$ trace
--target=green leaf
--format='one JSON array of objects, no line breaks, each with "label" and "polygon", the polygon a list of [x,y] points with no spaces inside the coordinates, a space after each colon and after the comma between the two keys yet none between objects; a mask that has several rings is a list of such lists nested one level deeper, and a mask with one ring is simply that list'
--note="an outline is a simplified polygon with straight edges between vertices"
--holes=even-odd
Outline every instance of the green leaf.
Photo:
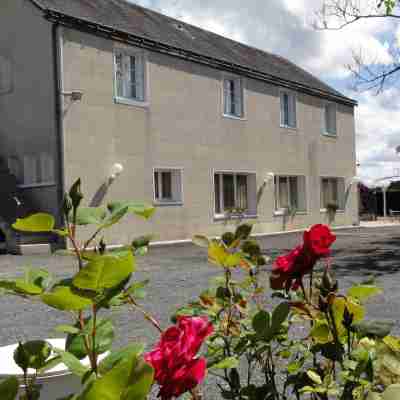
[{"label": "green leaf", "polygon": [[22,294],[31,295],[39,295],[43,293],[43,289],[40,287],[30,283],[25,282],[25,280],[20,278],[15,280],[15,291]]},{"label": "green leaf", "polygon": [[19,382],[17,378],[13,376],[10,377],[0,382],[0,399],[3,400],[15,400],[17,396],[19,387]]},{"label": "green leaf", "polygon": [[240,264],[244,254],[238,252],[231,254],[226,250],[224,246],[216,241],[212,241],[208,248],[208,258],[210,262],[216,265],[226,267],[234,267]]},{"label": "green leaf", "polygon": [[89,225],[94,224],[99,225],[103,222],[107,215],[106,209],[102,207],[80,207],[77,211],[77,217],[76,221],[77,225]]},{"label": "green leaf", "polygon": [[49,214],[43,213],[38,213],[22,219],[17,219],[15,223],[12,226],[15,230],[27,232],[49,232],[53,230],[55,225],[55,220],[53,216]]},{"label": "green leaf", "polygon": [[139,299],[143,299],[144,298],[146,293],[144,289],[149,284],[149,280],[145,280],[143,281],[135,282],[126,289],[126,292],[135,298]]},{"label": "green leaf", "polygon": [[[66,350],[79,359],[82,359],[87,356],[84,340],[84,336],[86,335],[89,341],[90,346],[92,349],[92,337],[91,337],[93,329],[93,318],[87,319],[85,321],[85,329],[77,334],[68,334],[66,342]],[[109,350],[110,350],[115,336],[113,324],[110,319],[97,318],[96,325],[96,334],[95,343],[96,351],[99,355]],[[74,327],[78,328],[78,324]]]},{"label": "green leaf", "polygon": [[314,339],[316,343],[319,343],[324,344],[330,342],[332,339],[330,331],[328,324],[326,320],[315,320],[312,328],[310,332],[310,336]]},{"label": "green leaf", "polygon": [[273,310],[272,317],[271,327],[273,332],[276,333],[280,330],[283,323],[287,320],[290,310],[289,304],[286,302],[282,302],[284,303],[281,303]]},{"label": "green leaf", "polygon": [[150,390],[151,384],[153,381],[153,370],[149,365],[143,366],[143,361],[139,360],[135,357],[131,357],[123,360],[114,366],[113,368],[100,378],[91,383],[77,399],[82,400],[144,400]]},{"label": "green leaf", "polygon": [[208,248],[210,243],[209,239],[205,236],[199,235],[195,235],[194,237],[193,235],[192,242],[196,245],[200,247],[207,248]]},{"label": "green leaf", "polygon": [[27,283],[31,283],[43,289],[47,289],[50,284],[52,278],[50,273],[47,270],[43,269],[29,268],[25,270],[25,280]]},{"label": "green leaf", "polygon": [[51,355],[52,347],[48,342],[40,340],[35,340],[24,343],[20,343],[14,352],[14,360],[17,365],[23,370],[30,368],[37,370],[41,368],[45,365],[46,361]]},{"label": "green leaf", "polygon": [[121,362],[124,358],[138,357],[142,354],[144,350],[144,344],[133,343],[119,350],[113,352],[103,359],[99,365],[99,374],[103,375],[112,369],[117,363]]},{"label": "green leaf", "polygon": [[148,220],[154,213],[156,209],[152,206],[141,203],[132,202],[128,201],[121,201],[119,202],[112,202],[107,205],[108,209],[113,213],[117,210],[127,208],[127,212],[140,216]]},{"label": "green leaf", "polygon": [[89,307],[93,304],[92,300],[82,296],[72,291],[70,286],[57,286],[50,292],[46,293],[41,296],[42,301],[49,306],[63,311],[81,311]]},{"label": "green leaf", "polygon": [[355,330],[364,336],[375,336],[380,338],[384,338],[384,337],[389,335],[395,323],[391,321],[380,321],[371,320],[367,321],[362,321],[354,325]]},{"label": "green leaf", "polygon": [[252,322],[252,326],[256,333],[261,336],[265,336],[269,334],[270,328],[270,313],[266,311],[262,310],[261,310],[253,317]]},{"label": "green leaf", "polygon": [[320,375],[313,371],[312,370],[308,370],[307,372],[307,376],[316,384],[318,385],[322,385],[322,380],[320,376]]},{"label": "green leaf", "polygon": [[235,357],[228,357],[224,359],[215,364],[212,365],[208,368],[213,369],[226,369],[237,368],[239,365],[239,360]]},{"label": "green leaf", "polygon": [[348,296],[353,297],[357,299],[361,302],[363,302],[369,298],[373,296],[375,296],[382,293],[381,289],[373,285],[358,285],[350,288],[347,293]]},{"label": "green leaf", "polygon": [[124,207],[120,208],[112,209],[108,206],[109,210],[110,210],[110,214],[106,217],[101,226],[101,228],[108,228],[117,223],[126,215],[128,211],[128,207]]},{"label": "green leaf", "polygon": [[139,360],[134,366],[131,374],[132,382],[126,389],[121,396],[121,400],[145,400],[150,390],[154,380],[154,371],[152,367],[143,360]]},{"label": "green leaf", "polygon": [[384,392],[383,395],[383,400],[396,400],[400,399],[400,384],[393,384],[389,386],[388,386]]},{"label": "green leaf", "polygon": [[70,334],[78,334],[80,331],[77,327],[69,325],[60,325],[55,328],[56,333],[57,332],[58,332]]},{"label": "green leaf", "polygon": [[54,349],[54,352],[60,356],[63,363],[67,366],[71,373],[82,378],[90,369],[82,364],[81,363],[78,358],[77,358],[72,354],[68,352],[64,351],[60,349]]},{"label": "green leaf", "polygon": [[116,286],[129,276],[135,269],[135,260],[131,251],[127,251],[120,254],[115,253],[99,256],[90,261],[73,279],[73,283],[77,288],[95,291],[99,291]]}]

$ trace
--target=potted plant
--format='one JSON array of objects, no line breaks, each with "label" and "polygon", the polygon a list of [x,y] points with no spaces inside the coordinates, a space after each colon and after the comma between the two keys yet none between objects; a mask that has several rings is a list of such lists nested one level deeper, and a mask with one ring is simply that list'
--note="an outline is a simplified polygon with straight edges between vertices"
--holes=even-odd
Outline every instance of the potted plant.
[{"label": "potted plant", "polygon": [[338,204],[335,202],[329,202],[326,206],[327,217],[328,219],[328,224],[331,225],[335,220],[336,214],[339,208]]}]

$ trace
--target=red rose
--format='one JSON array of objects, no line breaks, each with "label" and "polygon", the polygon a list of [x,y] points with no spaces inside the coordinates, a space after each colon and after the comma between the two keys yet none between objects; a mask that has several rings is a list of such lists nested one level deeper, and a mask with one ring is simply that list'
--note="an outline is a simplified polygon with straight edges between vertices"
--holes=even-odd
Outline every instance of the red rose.
[{"label": "red rose", "polygon": [[305,246],[307,246],[314,255],[319,256],[324,256],[329,255],[330,251],[330,247],[335,240],[336,240],[336,236],[332,234],[328,226],[320,224],[312,226],[310,230],[304,232],[303,238]]},{"label": "red rose", "polygon": [[159,397],[163,400],[167,400],[177,397],[194,388],[202,382],[205,376],[206,370],[206,360],[203,358],[195,358],[203,342],[213,331],[212,324],[208,322],[207,317],[179,317],[177,325],[169,328],[161,335],[161,339],[153,350],[145,355],[145,360],[152,365],[155,371],[155,379],[160,387]]},{"label": "red rose", "polygon": [[285,288],[286,290],[293,289],[297,289],[302,283],[303,276],[311,271],[314,267],[317,261],[322,257],[330,255],[330,247],[337,238],[333,235],[328,227],[324,225],[319,224],[311,227],[310,231],[305,231],[303,237],[304,243],[296,248],[286,255],[278,257],[275,262],[272,269],[272,273],[270,277],[270,285],[272,289],[279,290]]}]

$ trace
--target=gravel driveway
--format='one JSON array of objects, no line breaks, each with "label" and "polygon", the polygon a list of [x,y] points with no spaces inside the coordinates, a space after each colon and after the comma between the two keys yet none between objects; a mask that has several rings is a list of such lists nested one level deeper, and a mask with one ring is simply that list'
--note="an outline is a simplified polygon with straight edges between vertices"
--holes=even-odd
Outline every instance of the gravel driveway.
[{"label": "gravel driveway", "polygon": [[[400,332],[400,324],[397,317],[400,306],[400,227],[379,227],[342,230],[337,231],[337,240],[333,247],[333,265],[343,289],[371,274],[376,275],[380,286],[384,289],[384,294],[376,297],[369,306],[370,318],[397,320],[395,330]],[[168,326],[169,316],[181,305],[196,297],[207,285],[210,278],[217,274],[218,270],[207,264],[206,250],[190,245],[179,245],[164,247],[152,248],[147,256],[138,259],[137,279],[151,279],[144,302],[148,311],[161,321],[162,326]],[[69,322],[68,317],[40,304],[33,304],[20,298],[3,296],[1,300],[0,343],[6,345],[21,340],[59,336],[53,330],[56,325]],[[76,269],[69,258],[61,256],[16,256],[2,255],[0,259],[0,279],[22,274],[25,266],[48,268],[58,279],[68,276]],[[124,309],[113,314],[118,330],[117,345],[123,345],[130,341],[144,341],[150,345],[157,339],[157,332],[143,322],[140,315]],[[301,241],[301,235],[297,233],[264,237],[258,241],[267,253],[272,249],[282,251],[290,249]]]}]

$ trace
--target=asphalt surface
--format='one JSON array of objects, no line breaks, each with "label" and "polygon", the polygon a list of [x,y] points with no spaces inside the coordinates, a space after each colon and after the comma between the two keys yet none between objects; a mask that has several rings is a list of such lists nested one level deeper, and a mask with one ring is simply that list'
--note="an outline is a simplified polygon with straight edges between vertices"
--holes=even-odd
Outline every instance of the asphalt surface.
[{"label": "asphalt surface", "polygon": [[[333,266],[343,290],[371,275],[376,275],[378,285],[384,289],[384,294],[377,296],[369,305],[369,317],[373,319],[388,319],[396,321],[395,331],[400,332],[398,317],[400,309],[400,227],[363,228],[336,231],[337,240],[333,246]],[[146,309],[159,320],[163,327],[168,326],[170,317],[179,306],[195,298],[207,286],[210,279],[219,273],[219,269],[207,264],[206,250],[190,245],[151,248],[149,254],[138,259],[138,270],[135,275],[137,280],[149,279],[150,283],[147,289],[147,296],[143,303]],[[35,303],[13,296],[2,296],[0,306],[0,342],[3,346],[20,340],[35,339],[50,337],[61,337],[53,329],[59,324],[71,322],[70,315],[55,311],[39,303]],[[58,279],[68,277],[76,271],[76,267],[70,257],[45,255],[35,256],[22,256],[0,255],[0,279],[22,275],[25,267],[46,268]],[[117,346],[134,341],[145,342],[150,347],[158,337],[157,331],[143,320],[140,314],[125,308],[111,314],[117,328]],[[290,249],[301,242],[301,235],[297,233],[265,237],[259,240],[262,248],[266,253],[278,254]],[[215,394],[207,397],[207,399],[219,398]]]}]

